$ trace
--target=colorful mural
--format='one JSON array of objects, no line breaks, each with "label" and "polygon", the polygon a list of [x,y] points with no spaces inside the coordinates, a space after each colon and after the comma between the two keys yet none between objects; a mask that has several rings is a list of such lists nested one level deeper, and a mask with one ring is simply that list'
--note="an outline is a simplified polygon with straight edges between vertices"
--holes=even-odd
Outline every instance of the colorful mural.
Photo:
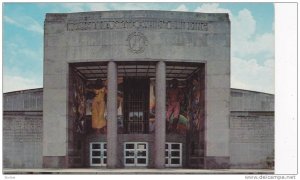
[{"label": "colorful mural", "polygon": [[71,111],[74,123],[73,122],[73,126],[74,128],[76,133],[84,134],[86,130],[85,129],[85,123],[86,123],[85,119],[86,113],[85,115],[86,103],[85,90],[85,86],[82,79],[75,73],[72,72],[71,75],[72,78],[71,83]]},{"label": "colorful mural", "polygon": [[118,133],[122,133],[123,131],[123,125],[124,127],[123,118],[124,117],[123,110],[123,104],[124,106],[123,101],[124,101],[123,84],[123,78],[118,78],[118,86],[117,90],[118,88],[117,95],[117,119],[118,129]]},{"label": "colorful mural", "polygon": [[106,118],[107,112],[107,108],[106,104],[107,100],[107,92],[106,81],[105,81],[101,79],[99,79],[92,81],[88,81],[86,85],[86,94],[85,94],[87,99],[86,114],[87,114],[90,121],[88,129],[92,129],[94,131],[98,134],[106,134],[107,128],[106,129],[107,120],[107,116]]},{"label": "colorful mural", "polygon": [[[201,84],[202,80],[200,71],[188,79],[184,81],[180,81],[176,79],[173,79],[167,82],[166,103],[166,132],[169,133],[185,134],[188,132],[195,135],[197,138],[199,133],[204,127],[204,93],[203,95],[204,84]],[[150,99],[149,110],[150,114],[149,125],[149,131],[154,133],[155,129],[155,80],[150,81]]]},{"label": "colorful mural", "polygon": [[203,129],[203,120],[202,115],[204,111],[203,100],[204,102],[204,97],[205,96],[201,95],[201,86],[199,76],[196,76],[196,75],[192,77],[188,84],[188,88],[187,86],[188,92],[188,96],[189,96],[188,100],[187,115],[188,115],[190,131],[193,132],[199,132],[202,127]]},{"label": "colorful mural", "polygon": [[204,88],[205,90],[204,83],[205,82],[204,75],[204,70],[199,71],[186,81],[186,113],[188,120],[188,130],[186,133],[186,139],[188,156],[187,157],[188,166],[193,167],[200,167],[203,165],[203,161],[201,161],[201,157],[204,157],[205,147],[205,137],[204,139],[205,131],[205,118],[204,114],[205,110],[205,97]]},{"label": "colorful mural", "polygon": [[[186,126],[182,126],[182,121],[185,125],[186,122],[183,122],[187,119],[181,114],[180,115],[181,106],[183,102],[184,98],[184,90],[181,86],[180,88],[178,83],[179,83],[177,79],[172,79],[167,89],[166,96],[166,112],[166,123],[167,133],[171,133],[170,132],[174,133],[183,132],[183,128],[187,127]],[[178,120],[182,119],[181,120],[181,121]]]},{"label": "colorful mural", "polygon": [[104,115],[104,114],[106,110],[106,105],[105,98],[107,91],[106,87],[104,83],[101,79],[97,79],[94,84],[93,89],[86,89],[94,93],[94,97],[92,103],[92,128],[96,130],[96,133],[106,133],[106,119]]},{"label": "colorful mural", "polygon": [[[88,81],[86,84],[86,112],[87,118],[91,121],[88,125],[87,129],[91,129],[91,131],[95,131],[96,133],[105,134],[106,134],[107,128],[106,129],[107,121],[107,80],[103,80],[101,84],[96,85],[98,81]],[[118,132],[121,132],[123,127],[123,78],[119,78],[118,81],[118,87],[117,108],[117,109]],[[100,80],[98,80],[99,84]]]},{"label": "colorful mural", "polygon": [[[199,71],[187,80],[180,80],[174,79],[167,81],[166,102],[166,133],[189,134],[198,143],[199,132],[204,130],[204,88],[203,79]],[[87,115],[91,118],[91,122],[90,126],[98,133],[106,133],[106,96],[107,90],[105,85],[107,81],[103,81],[101,85],[96,89],[96,81],[88,81],[85,89],[81,80],[74,78],[73,89],[76,89],[73,92],[74,102],[72,108],[77,115],[76,117],[76,121],[78,132],[84,132],[85,121],[84,120],[85,115]],[[118,112],[117,116],[118,122],[118,133],[122,133],[124,126],[123,102],[124,98],[123,85],[123,78],[118,78],[118,93],[117,104]],[[155,130],[155,79],[150,80],[149,101],[149,132],[153,133]],[[85,91],[85,97],[81,94]],[[84,111],[85,107],[87,111]]]},{"label": "colorful mural", "polygon": [[149,94],[150,92],[149,97],[150,98],[149,105],[149,132],[152,133],[154,132],[155,128],[155,80],[153,79],[151,80],[150,81],[150,89]]}]

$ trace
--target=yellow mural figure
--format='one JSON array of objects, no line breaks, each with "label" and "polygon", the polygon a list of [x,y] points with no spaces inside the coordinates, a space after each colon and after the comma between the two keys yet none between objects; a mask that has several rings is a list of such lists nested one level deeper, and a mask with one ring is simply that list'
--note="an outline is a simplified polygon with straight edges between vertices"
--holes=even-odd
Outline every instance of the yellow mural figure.
[{"label": "yellow mural figure", "polygon": [[97,133],[100,133],[100,131],[105,132],[106,124],[106,120],[104,114],[106,107],[105,98],[106,90],[107,92],[105,85],[104,87],[103,83],[101,79],[96,80],[96,81],[94,89],[90,90],[91,91],[95,94],[95,97],[93,98],[92,107],[92,127],[94,130],[95,128]]},{"label": "yellow mural figure", "polygon": [[97,90],[96,88],[94,91],[96,95],[93,100],[92,107],[92,128],[99,129],[103,128],[106,124],[106,121],[104,117],[105,107],[104,94],[105,96],[105,90],[104,88]]}]

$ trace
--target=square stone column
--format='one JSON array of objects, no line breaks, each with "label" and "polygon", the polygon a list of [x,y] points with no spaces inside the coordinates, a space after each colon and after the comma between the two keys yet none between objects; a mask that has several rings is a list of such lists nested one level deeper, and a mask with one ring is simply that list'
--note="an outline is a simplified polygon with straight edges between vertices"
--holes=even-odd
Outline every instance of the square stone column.
[{"label": "square stone column", "polygon": [[161,61],[157,63],[156,68],[156,90],[155,88],[156,93],[155,122],[155,147],[154,145],[155,151],[155,155],[154,160],[155,168],[164,168],[165,166],[165,148],[166,130],[165,125],[166,127],[166,67],[165,62]]},{"label": "square stone column", "polygon": [[111,61],[109,62],[108,63],[108,69],[107,80],[108,84],[107,97],[107,167],[110,168],[116,168],[117,166],[117,145],[118,141],[117,136],[117,66],[115,62]]}]

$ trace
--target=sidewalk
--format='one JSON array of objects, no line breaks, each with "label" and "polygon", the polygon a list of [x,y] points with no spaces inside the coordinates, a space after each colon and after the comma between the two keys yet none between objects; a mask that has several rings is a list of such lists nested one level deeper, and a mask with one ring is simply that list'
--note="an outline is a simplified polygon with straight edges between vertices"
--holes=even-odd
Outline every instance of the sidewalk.
[{"label": "sidewalk", "polygon": [[274,170],[264,169],[81,169],[77,168],[79,169],[3,169],[3,174],[274,174]]}]

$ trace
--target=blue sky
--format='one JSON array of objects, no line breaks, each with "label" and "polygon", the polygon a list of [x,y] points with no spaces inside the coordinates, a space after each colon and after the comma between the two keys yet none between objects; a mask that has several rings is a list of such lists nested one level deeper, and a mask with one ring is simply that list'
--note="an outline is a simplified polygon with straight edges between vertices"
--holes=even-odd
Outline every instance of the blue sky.
[{"label": "blue sky", "polygon": [[274,8],[273,3],[176,3],[3,3],[3,92],[42,87],[43,83],[43,24],[46,13],[63,13],[87,11],[129,10],[161,10],[180,11],[203,12],[225,12],[229,13],[232,27],[231,42],[231,87],[270,93],[274,93]]}]

